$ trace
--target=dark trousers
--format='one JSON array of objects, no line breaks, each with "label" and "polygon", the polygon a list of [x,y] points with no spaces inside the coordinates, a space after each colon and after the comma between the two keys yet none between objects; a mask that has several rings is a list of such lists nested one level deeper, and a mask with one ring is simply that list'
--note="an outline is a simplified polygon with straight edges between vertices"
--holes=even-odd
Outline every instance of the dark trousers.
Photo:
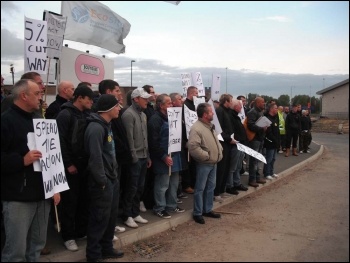
[{"label": "dark trousers", "polygon": [[117,203],[119,194],[117,190],[119,186],[119,179],[113,180],[107,179],[107,182],[104,189],[103,189],[92,180],[89,182],[88,191],[90,197],[89,210],[89,216],[87,232],[86,258],[91,260],[100,259],[103,254],[107,254],[113,252],[113,241],[115,224],[117,219]]},{"label": "dark trousers", "polygon": [[194,188],[196,180],[196,163],[194,159],[190,157],[190,161],[188,163],[188,150],[189,149],[185,148],[183,157],[184,157],[186,162],[187,162],[188,169],[181,171],[182,181],[182,185],[183,189],[185,189],[189,187]]},{"label": "dark trousers", "polygon": [[61,234],[64,241],[70,240],[85,236],[86,234],[88,211],[87,204],[88,206],[87,183],[87,177],[83,174],[69,174],[66,169],[66,176],[68,184],[70,189],[60,193],[61,199],[59,206],[59,219],[61,226]]},{"label": "dark trousers", "polygon": [[217,196],[225,192],[225,189],[228,175],[230,166],[230,158],[231,144],[226,143],[220,141],[221,144],[223,148],[223,157],[221,161],[217,164],[216,179],[216,186],[214,190],[214,196]]},{"label": "dark trousers", "polygon": [[281,150],[285,150],[286,148],[286,135],[284,134],[280,134],[280,144]]},{"label": "dark trousers", "polygon": [[139,158],[138,162],[134,163],[130,165],[130,173],[127,179],[127,182],[125,186],[123,197],[123,214],[122,218],[125,222],[128,217],[135,217],[140,215],[140,199],[142,194],[144,190],[145,179],[147,171],[147,158]]},{"label": "dark trousers", "polygon": [[298,130],[288,130],[286,136],[286,148],[289,149],[291,144],[293,148],[297,148],[297,143],[299,134]]}]

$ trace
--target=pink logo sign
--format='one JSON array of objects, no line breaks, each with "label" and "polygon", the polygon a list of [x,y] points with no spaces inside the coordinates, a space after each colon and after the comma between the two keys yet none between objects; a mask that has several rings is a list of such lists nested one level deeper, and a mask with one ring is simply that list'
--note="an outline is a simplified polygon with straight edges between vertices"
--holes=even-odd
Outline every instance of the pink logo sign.
[{"label": "pink logo sign", "polygon": [[75,62],[75,72],[77,77],[81,82],[86,81],[84,82],[89,82],[93,84],[97,84],[99,83],[104,79],[105,73],[104,65],[100,59],[96,58],[84,54],[80,54],[77,58]]}]

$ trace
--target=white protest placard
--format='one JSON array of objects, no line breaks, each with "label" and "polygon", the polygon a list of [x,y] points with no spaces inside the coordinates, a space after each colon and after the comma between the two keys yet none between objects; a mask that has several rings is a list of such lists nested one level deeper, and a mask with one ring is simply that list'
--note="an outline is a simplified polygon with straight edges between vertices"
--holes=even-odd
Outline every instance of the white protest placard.
[{"label": "white protest placard", "polygon": [[191,82],[191,78],[192,78],[190,73],[184,73],[186,74],[181,74],[182,90],[182,95],[185,99],[187,96],[187,91],[188,87],[192,85]]},{"label": "white protest placard", "polygon": [[205,96],[205,89],[203,84],[202,77],[200,72],[196,72],[191,74],[192,78],[192,85],[196,87],[197,87],[198,91],[198,96],[200,97]]},{"label": "white protest placard", "polygon": [[172,153],[173,152],[177,152],[181,151],[182,137],[182,107],[171,107],[167,109],[168,120],[169,126],[169,139],[168,154]]},{"label": "white protest placard", "polygon": [[264,156],[256,151],[242,144],[238,143],[236,143],[237,147],[237,149],[257,159],[265,163],[266,165],[266,160]]},{"label": "white protest placard", "polygon": [[[37,149],[35,141],[35,136],[34,132],[29,132],[27,135],[27,145],[30,151],[31,150],[35,150]],[[34,161],[33,164],[34,171],[39,172],[43,171],[41,169],[40,160],[36,160],[38,161]]]},{"label": "white protest placard", "polygon": [[196,110],[197,108],[197,106],[201,103],[205,103],[205,98],[203,97],[199,97],[193,96],[193,100],[195,108]]},{"label": "white protest placard", "polygon": [[44,189],[45,195],[45,199],[52,197],[56,193],[64,191],[69,189],[65,173],[61,151],[59,137],[58,129],[57,125],[56,120],[42,119],[33,119],[34,129],[36,148],[42,153],[42,157],[40,160],[40,164],[42,172]]},{"label": "white protest placard", "polygon": [[215,125],[215,130],[218,135],[219,140],[223,141],[222,134],[221,136],[222,130],[221,126],[220,124],[218,120],[218,119],[212,99],[211,99],[207,102],[211,105],[213,112],[213,120],[210,122]]},{"label": "white protest placard", "polygon": [[246,117],[245,112],[242,101],[240,99],[239,102],[240,102],[242,107],[240,113],[238,113],[238,117],[240,117],[242,123],[242,125]]},{"label": "white protest placard", "polygon": [[32,19],[25,17],[24,21],[25,23],[25,39],[24,43],[25,53],[24,51],[25,57],[25,72],[34,71],[40,74],[46,73],[47,69],[47,47],[46,49],[47,41],[47,22],[39,20]]},{"label": "white protest placard", "polygon": [[61,54],[63,43],[64,34],[66,26],[67,21],[67,17],[63,17],[62,15],[55,14],[46,10],[44,12],[45,17],[45,21],[47,21],[47,54],[48,58],[55,58],[59,59],[61,56]]},{"label": "white protest placard", "polygon": [[255,125],[256,125],[263,128],[266,127],[270,126],[271,125],[271,121],[265,116],[263,116],[259,118],[255,123]]},{"label": "white protest placard", "polygon": [[213,74],[212,77],[211,95],[211,98],[214,102],[214,100],[218,100],[219,102],[220,96],[220,91],[221,75],[215,74]]},{"label": "white protest placard", "polygon": [[186,132],[187,140],[189,137],[189,135],[190,129],[194,123],[198,120],[198,117],[196,112],[191,110],[185,105],[184,106],[184,116],[185,120]]}]

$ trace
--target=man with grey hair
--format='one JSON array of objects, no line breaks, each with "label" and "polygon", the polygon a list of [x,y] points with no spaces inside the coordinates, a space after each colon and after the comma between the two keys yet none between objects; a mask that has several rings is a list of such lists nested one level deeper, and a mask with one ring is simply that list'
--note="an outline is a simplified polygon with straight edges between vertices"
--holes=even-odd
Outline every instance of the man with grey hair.
[{"label": "man with grey hair", "polygon": [[[28,150],[28,133],[33,133],[34,129],[33,120],[35,111],[39,110],[42,93],[37,83],[32,80],[22,79],[15,84],[12,91],[13,97],[13,102],[8,109],[1,117],[1,201],[2,199],[5,233],[6,237],[1,260],[3,262],[11,262],[20,261],[35,262],[39,261],[40,253],[45,246],[47,234],[47,229],[50,207],[50,200],[45,198],[42,173],[34,171],[33,163],[43,157],[39,150]],[[60,193],[54,195],[54,200],[55,206],[60,202]]]},{"label": "man with grey hair", "polygon": [[197,108],[198,119],[191,128],[189,136],[188,145],[189,152],[196,162],[196,180],[194,192],[194,201],[193,218],[196,223],[205,224],[203,216],[214,218],[220,218],[221,215],[212,211],[213,207],[214,193],[216,182],[216,176],[217,164],[223,157],[222,153],[223,149],[217,137],[214,125],[210,122],[213,120],[214,110],[210,104],[206,103],[200,103]]},{"label": "man with grey hair", "polygon": [[57,91],[56,100],[50,104],[48,108],[46,109],[45,116],[46,119],[56,119],[56,118],[58,114],[61,110],[61,106],[65,103],[73,99],[74,89],[74,85],[72,82],[68,81],[63,81],[61,82],[60,82],[57,88]]}]

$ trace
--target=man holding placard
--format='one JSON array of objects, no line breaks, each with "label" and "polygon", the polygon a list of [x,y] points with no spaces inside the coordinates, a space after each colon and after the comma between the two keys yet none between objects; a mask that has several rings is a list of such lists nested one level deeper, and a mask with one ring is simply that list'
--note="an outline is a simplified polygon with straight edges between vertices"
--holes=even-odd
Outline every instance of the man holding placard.
[{"label": "man holding placard", "polygon": [[[6,112],[1,116],[1,198],[3,206],[3,211],[6,239],[2,255],[1,262],[8,262],[22,261],[35,262],[39,261],[40,252],[45,246],[47,234],[47,227],[50,209],[50,199],[45,200],[44,187],[42,173],[34,171],[33,163],[43,157],[39,150],[29,150],[28,145],[28,134],[34,132],[33,118],[35,111],[39,110],[42,94],[38,84],[32,80],[22,79],[16,83],[12,91],[14,102]],[[55,194],[53,199],[56,206],[60,200],[60,194]]]},{"label": "man holding placard", "polygon": [[169,124],[167,109],[171,107],[172,103],[170,97],[166,94],[160,94],[156,100],[156,109],[155,113],[148,122],[148,133],[149,149],[155,175],[154,182],[154,199],[155,203],[153,210],[156,215],[162,218],[171,218],[170,212],[183,212],[186,210],[177,207],[177,191],[179,180],[179,172],[181,169],[181,158],[180,151],[169,154],[168,153],[169,144],[181,143],[180,139],[169,140],[169,125],[177,125],[176,121]]}]

